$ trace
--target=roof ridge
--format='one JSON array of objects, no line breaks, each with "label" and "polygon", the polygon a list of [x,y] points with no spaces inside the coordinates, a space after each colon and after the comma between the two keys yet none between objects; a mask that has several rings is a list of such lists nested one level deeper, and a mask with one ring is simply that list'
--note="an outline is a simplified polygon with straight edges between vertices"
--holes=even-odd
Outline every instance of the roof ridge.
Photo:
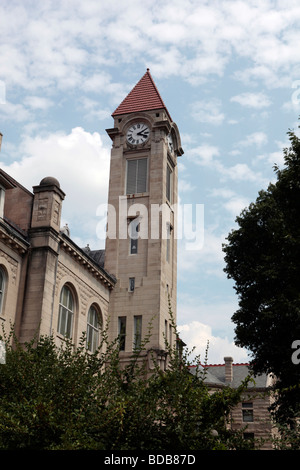
[{"label": "roof ridge", "polygon": [[171,117],[167,109],[148,68],[146,72],[111,115],[113,116],[135,112],[142,111],[146,111],[163,108],[167,113],[171,121],[172,121]]},{"label": "roof ridge", "polygon": [[[213,364],[205,364],[199,363],[199,365],[205,368],[206,367],[225,367],[225,363]],[[232,363],[233,366],[249,366],[249,363]],[[197,367],[197,365],[192,365],[189,367]]]}]

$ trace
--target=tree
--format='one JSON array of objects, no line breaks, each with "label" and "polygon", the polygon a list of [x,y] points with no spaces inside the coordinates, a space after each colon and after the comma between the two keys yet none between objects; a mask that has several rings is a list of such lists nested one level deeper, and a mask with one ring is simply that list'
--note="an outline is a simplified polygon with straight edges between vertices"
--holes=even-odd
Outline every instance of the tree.
[{"label": "tree", "polygon": [[43,337],[21,346],[15,338],[13,342],[11,336],[2,338],[6,344],[6,364],[0,366],[0,449],[73,450],[81,449],[108,450],[182,451],[193,450],[234,449],[246,447],[247,443],[241,439],[241,433],[230,432],[225,425],[233,406],[238,403],[245,387],[235,390],[228,388],[211,395],[201,377],[194,377],[188,371],[188,351],[181,354],[175,346],[167,345],[170,358],[169,370],[162,372],[157,365],[149,377],[144,363],[140,360],[145,350],[149,336],[144,339],[139,350],[134,351],[129,365],[122,368],[119,358],[118,341],[109,343],[104,330],[101,347],[93,354],[87,353],[84,337],[77,349],[68,340],[63,347],[58,348],[52,337]]},{"label": "tree", "polygon": [[225,271],[229,277],[235,281],[235,287],[239,300],[239,308],[231,318],[235,324],[236,344],[251,351],[252,355],[251,367],[255,373],[273,373],[278,379],[277,387],[276,416],[278,420],[287,420],[299,410],[300,365],[295,364],[292,358],[294,341],[300,340],[300,162],[300,141],[293,131],[288,131],[290,147],[284,150],[285,167],[281,170],[275,165],[276,182],[269,185],[267,190],[260,191],[257,199],[236,218],[238,228],[231,231],[227,238],[228,243],[223,246],[226,265]]}]

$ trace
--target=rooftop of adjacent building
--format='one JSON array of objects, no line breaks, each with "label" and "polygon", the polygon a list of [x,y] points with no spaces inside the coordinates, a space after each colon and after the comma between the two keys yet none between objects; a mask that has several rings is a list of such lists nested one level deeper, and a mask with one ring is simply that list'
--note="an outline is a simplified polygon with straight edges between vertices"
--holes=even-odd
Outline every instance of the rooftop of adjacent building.
[{"label": "rooftop of adjacent building", "polygon": [[95,250],[91,250],[88,244],[86,247],[82,249],[90,258],[94,260],[94,262],[98,264],[100,267],[104,267],[105,257],[105,250],[103,249]]},{"label": "rooftop of adjacent building", "polygon": [[250,371],[250,367],[249,363],[233,363],[233,359],[230,357],[224,357],[224,364],[201,364],[197,366],[190,366],[190,372],[194,375],[199,375],[205,372],[204,377],[204,381],[207,385],[220,387],[222,386],[229,385],[234,388],[239,387],[246,378],[251,375],[253,379],[254,383],[252,381],[248,383],[248,388],[268,388],[271,384],[271,377],[267,374],[252,376]]}]

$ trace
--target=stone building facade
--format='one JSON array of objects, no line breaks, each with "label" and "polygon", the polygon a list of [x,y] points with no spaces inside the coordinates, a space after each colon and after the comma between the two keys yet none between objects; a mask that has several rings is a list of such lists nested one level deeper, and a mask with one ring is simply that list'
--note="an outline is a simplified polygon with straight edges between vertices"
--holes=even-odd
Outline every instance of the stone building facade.
[{"label": "stone building facade", "polygon": [[[228,425],[233,431],[242,430],[244,439],[249,439],[258,446],[262,450],[270,450],[273,448],[272,441],[272,436],[276,435],[276,430],[270,416],[269,408],[272,403],[272,396],[270,390],[274,383],[273,375],[263,374],[261,375],[252,377],[248,384],[246,391],[243,393],[241,402],[236,406],[232,410]],[[224,364],[212,364],[204,365],[205,371],[205,382],[212,393],[225,387],[238,388],[242,383],[250,375],[249,364],[233,363],[233,357],[224,357]],[[196,374],[199,369],[195,366],[190,368],[191,374]]]},{"label": "stone building facade", "polygon": [[91,350],[95,348],[99,339],[101,325],[105,326],[109,318],[109,339],[113,340],[120,335],[120,357],[125,362],[142,340],[151,324],[151,337],[147,348],[159,358],[162,368],[166,367],[165,335],[172,344],[175,340],[169,314],[169,301],[176,322],[177,268],[176,224],[177,182],[177,158],[183,154],[179,132],[168,111],[148,70],[112,115],[115,127],[106,130],[112,141],[108,203],[108,224],[105,250],[91,250],[78,247],[72,240],[67,228],[61,228],[61,214],[65,195],[58,181],[53,177],[46,177],[30,192],[1,169],[0,174],[1,197],[0,202],[0,271],[1,289],[0,320],[7,331],[13,323],[20,341],[29,341],[35,336],[53,334],[58,343],[66,337],[71,337],[75,344],[86,331]]},{"label": "stone building facade", "polygon": [[65,196],[57,180],[51,177],[44,178],[39,185],[33,187],[33,194],[2,170],[0,170],[0,183],[2,203],[2,216],[0,220],[0,320],[6,332],[14,325],[17,336],[22,343],[43,335],[54,335],[58,343],[67,336],[72,338],[76,344],[85,331],[90,337],[89,349],[93,349],[100,334],[100,324],[106,324],[110,293],[116,283],[116,279],[104,270],[103,263],[98,263],[84,250],[80,248],[69,238],[67,229],[61,229],[60,225],[62,205]]},{"label": "stone building facade", "polygon": [[134,348],[146,334],[151,324],[151,338],[148,346],[160,359],[162,368],[166,366],[165,337],[171,345],[175,341],[174,332],[170,324],[169,303],[176,321],[177,273],[177,248],[175,235],[177,226],[177,159],[183,152],[177,127],[173,121],[156,87],[148,70],[143,77],[120,105],[113,113],[114,127],[106,131],[112,140],[110,175],[108,201],[108,236],[106,240],[105,261],[105,269],[119,279],[111,295],[109,308],[112,338],[118,334],[123,334],[120,354],[122,360],[126,361]]},{"label": "stone building facade", "polygon": [[[120,359],[125,363],[142,340],[151,324],[151,335],[145,354],[149,368],[153,367],[150,359],[154,353],[163,370],[167,367],[166,339],[172,345],[176,340],[169,312],[169,306],[176,324],[177,270],[177,246],[176,242],[177,220],[177,160],[183,153],[179,132],[166,107],[148,70],[112,115],[113,127],[106,130],[112,141],[108,202],[107,236],[105,250],[93,250],[77,246],[71,238],[68,227],[61,227],[61,217],[65,195],[58,181],[53,177],[44,177],[30,192],[0,168],[0,325],[8,334],[13,324],[19,341],[26,342],[42,335],[53,335],[58,346],[67,336],[77,345],[84,332],[87,337],[87,347],[91,352],[96,349],[100,341],[101,327],[106,327],[109,320],[109,340],[120,337]],[[225,378],[226,365],[208,369],[212,389],[229,384],[236,386],[237,371],[247,372],[244,366],[232,365],[232,379]],[[248,422],[249,434],[265,436],[264,431],[256,431],[256,418],[265,414],[267,402],[253,400],[254,422]],[[241,417],[247,414],[250,418],[250,400],[233,412],[233,426],[242,424]],[[262,390],[267,386],[267,379],[263,379]]]}]

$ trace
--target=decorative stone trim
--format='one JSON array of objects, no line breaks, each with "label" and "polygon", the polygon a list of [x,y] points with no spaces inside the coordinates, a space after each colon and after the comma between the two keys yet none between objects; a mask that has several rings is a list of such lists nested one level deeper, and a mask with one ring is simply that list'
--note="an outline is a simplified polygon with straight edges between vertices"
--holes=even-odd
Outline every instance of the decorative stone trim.
[{"label": "decorative stone trim", "polygon": [[14,251],[21,255],[24,255],[27,251],[27,246],[20,240],[7,232],[4,228],[5,227],[0,227],[0,239],[5,245],[9,247]]},{"label": "decorative stone trim", "polygon": [[70,243],[64,238],[61,244],[61,248],[66,252],[97,279],[104,284],[104,286],[108,287],[110,290],[114,288],[115,283],[114,280],[99,267],[96,266],[84,253],[80,251],[74,246]]}]

